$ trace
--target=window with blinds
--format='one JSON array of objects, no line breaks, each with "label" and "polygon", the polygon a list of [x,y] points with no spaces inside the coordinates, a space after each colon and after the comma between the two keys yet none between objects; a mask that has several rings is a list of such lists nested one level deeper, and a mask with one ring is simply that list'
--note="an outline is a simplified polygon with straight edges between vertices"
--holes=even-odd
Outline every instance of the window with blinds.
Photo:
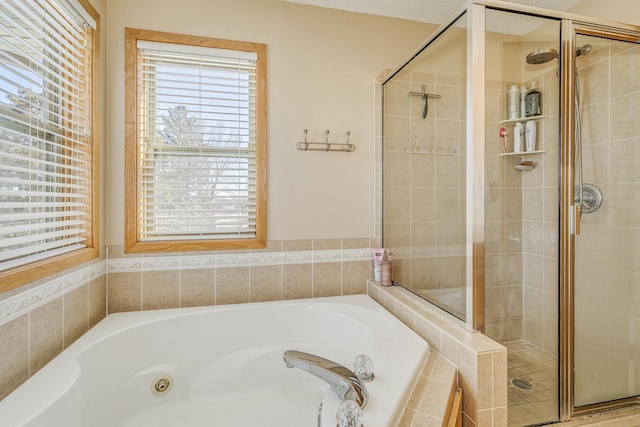
[{"label": "window with blinds", "polygon": [[25,273],[24,266],[38,262],[37,267],[48,273],[73,266],[57,257],[58,267],[43,268],[42,261],[94,246],[92,211],[93,207],[94,158],[93,125],[93,47],[97,13],[87,5],[87,9],[75,0],[6,0],[0,3],[0,272],[5,279],[8,271],[19,267],[22,278],[10,276],[14,284],[38,277],[38,273]]},{"label": "window with blinds", "polygon": [[136,130],[135,207],[135,224],[134,250],[177,250],[178,241],[180,250],[240,247],[257,247],[263,244],[264,187],[264,114],[258,114],[264,104],[263,72],[264,48],[255,49],[255,44],[208,39],[189,45],[187,36],[179,36],[179,43],[170,42],[171,34],[143,32],[145,37],[135,37],[127,29],[129,36],[135,38],[135,90]]}]

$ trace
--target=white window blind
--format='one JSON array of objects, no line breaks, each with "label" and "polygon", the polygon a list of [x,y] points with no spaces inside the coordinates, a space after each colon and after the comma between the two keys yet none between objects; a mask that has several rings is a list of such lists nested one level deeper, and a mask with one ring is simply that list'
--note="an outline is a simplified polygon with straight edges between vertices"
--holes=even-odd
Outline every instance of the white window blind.
[{"label": "white window blind", "polygon": [[256,53],[250,52],[144,41],[138,41],[139,68],[138,83],[139,116],[138,121],[140,159],[138,173],[139,215],[139,241],[206,239],[256,238],[256,166],[255,123]]},{"label": "white window blind", "polygon": [[86,247],[87,233],[91,219],[91,102],[91,50],[94,21],[86,19],[87,13],[73,0],[3,0],[0,4],[0,271]]}]

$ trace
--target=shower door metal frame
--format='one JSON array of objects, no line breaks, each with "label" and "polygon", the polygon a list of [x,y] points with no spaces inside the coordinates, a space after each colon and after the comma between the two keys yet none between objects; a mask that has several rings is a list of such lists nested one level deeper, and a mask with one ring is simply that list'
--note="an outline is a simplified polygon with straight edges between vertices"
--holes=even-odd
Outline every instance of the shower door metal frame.
[{"label": "shower door metal frame", "polygon": [[561,73],[560,104],[561,108],[560,177],[560,321],[559,329],[560,373],[560,420],[566,421],[577,415],[582,415],[595,412],[640,404],[640,397],[631,397],[577,407],[575,406],[574,371],[575,345],[575,235],[580,226],[580,213],[575,204],[575,144],[577,143],[574,130],[575,122],[575,70],[576,34],[640,44],[640,27],[623,24],[612,25],[611,22],[595,20],[584,21],[574,17],[574,19],[563,19],[561,31],[561,50],[560,59]]}]

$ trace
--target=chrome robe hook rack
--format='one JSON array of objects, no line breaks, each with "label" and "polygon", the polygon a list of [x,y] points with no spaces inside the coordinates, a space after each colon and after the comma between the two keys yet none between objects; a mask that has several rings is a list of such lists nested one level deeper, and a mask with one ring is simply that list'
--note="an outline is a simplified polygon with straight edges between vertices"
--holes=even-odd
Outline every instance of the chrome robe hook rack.
[{"label": "chrome robe hook rack", "polygon": [[296,149],[304,151],[326,151],[324,152],[334,151],[353,152],[355,149],[355,145],[349,143],[350,131],[346,131],[346,139],[345,143],[329,143],[329,135],[330,131],[328,130],[325,131],[325,142],[312,142],[307,140],[308,129],[304,129],[304,141],[296,143]]}]

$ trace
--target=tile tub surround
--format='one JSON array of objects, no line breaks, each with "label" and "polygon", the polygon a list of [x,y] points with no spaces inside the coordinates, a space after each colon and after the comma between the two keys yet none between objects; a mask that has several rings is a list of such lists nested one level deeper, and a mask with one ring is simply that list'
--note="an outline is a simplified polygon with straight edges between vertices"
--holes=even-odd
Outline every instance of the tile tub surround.
[{"label": "tile tub surround", "polygon": [[450,412],[452,401],[457,385],[457,370],[451,363],[434,351],[430,351],[423,368],[420,376],[417,380],[412,391],[402,417],[397,427],[417,427],[446,425]]},{"label": "tile tub surround", "polygon": [[458,384],[463,390],[463,426],[507,426],[507,349],[481,333],[468,330],[462,322],[399,286],[383,287],[372,281],[368,281],[367,293],[430,343],[431,351],[435,351],[458,368]]},{"label": "tile tub surround", "polygon": [[106,264],[103,259],[84,264],[78,267],[0,295],[0,400],[6,396],[82,335],[106,316]]},{"label": "tile tub surround", "polygon": [[257,302],[366,293],[366,281],[373,276],[372,248],[379,244],[379,238],[344,238],[336,239],[268,241],[266,249],[258,250],[131,255],[123,253],[122,247],[115,246],[109,247],[107,264],[108,278],[108,313],[153,309]]}]

